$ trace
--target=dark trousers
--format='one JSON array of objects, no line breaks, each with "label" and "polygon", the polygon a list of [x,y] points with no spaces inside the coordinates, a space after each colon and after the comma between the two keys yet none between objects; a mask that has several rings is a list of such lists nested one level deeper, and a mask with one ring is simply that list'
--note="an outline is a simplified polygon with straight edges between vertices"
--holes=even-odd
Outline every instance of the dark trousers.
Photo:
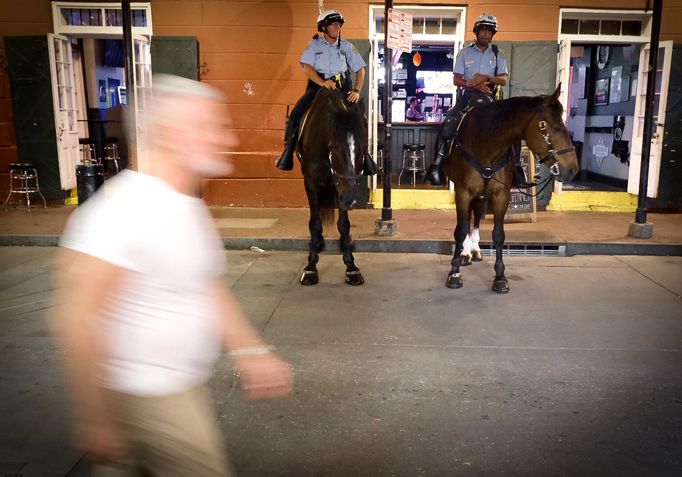
[{"label": "dark trousers", "polygon": [[288,118],[288,125],[290,124],[292,128],[294,127],[298,127],[303,116],[313,101],[317,93],[321,87],[309,79],[305,92],[297,102],[291,111]]},{"label": "dark trousers", "polygon": [[467,89],[466,88],[455,104],[448,112],[440,132],[441,137],[448,140],[451,139],[455,136],[458,124],[461,120],[463,113],[467,108],[478,103],[490,102],[494,101],[492,97],[476,90]]}]

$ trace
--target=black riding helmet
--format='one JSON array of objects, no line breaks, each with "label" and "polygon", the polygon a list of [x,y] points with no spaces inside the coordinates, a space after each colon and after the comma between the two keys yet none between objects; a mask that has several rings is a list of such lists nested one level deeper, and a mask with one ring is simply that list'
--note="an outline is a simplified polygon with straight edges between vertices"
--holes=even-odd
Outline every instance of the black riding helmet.
[{"label": "black riding helmet", "polygon": [[335,22],[339,22],[343,26],[344,19],[340,11],[331,9],[333,10],[327,10],[323,12],[318,16],[317,23],[317,27],[319,32],[324,32],[324,28],[329,25]]}]

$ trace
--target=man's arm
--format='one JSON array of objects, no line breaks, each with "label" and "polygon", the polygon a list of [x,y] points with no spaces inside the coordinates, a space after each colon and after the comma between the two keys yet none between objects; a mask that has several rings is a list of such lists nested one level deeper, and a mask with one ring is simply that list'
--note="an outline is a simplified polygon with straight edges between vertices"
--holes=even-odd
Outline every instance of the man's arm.
[{"label": "man's arm", "polygon": [[101,362],[106,353],[101,332],[96,319],[104,304],[108,293],[116,287],[125,270],[94,257],[60,247],[57,258],[55,281],[58,286],[55,297],[57,306],[48,318],[54,336],[68,355],[63,367],[68,391],[74,405],[75,433],[76,445],[79,450],[89,452],[95,461],[107,461],[121,454],[123,450],[111,420],[104,392],[97,384],[97,363]]},{"label": "man's arm", "polygon": [[320,76],[311,65],[307,64],[303,64],[303,69],[306,76],[312,81],[320,86],[324,87],[331,90],[335,89],[336,85],[332,79],[324,80]]},{"label": "man's arm", "polygon": [[242,388],[246,398],[257,398],[281,396],[288,394],[291,390],[293,385],[293,377],[289,366],[272,352],[272,348],[266,345],[255,328],[250,323],[244,315],[240,307],[220,280],[216,280],[214,287],[220,314],[222,318],[222,340],[224,348],[229,351],[235,370],[243,380]]},{"label": "man's arm", "polygon": [[354,90],[350,91],[348,94],[348,100],[353,103],[359,102],[360,96],[360,92],[364,84],[365,74],[365,68],[360,68],[356,73]]}]

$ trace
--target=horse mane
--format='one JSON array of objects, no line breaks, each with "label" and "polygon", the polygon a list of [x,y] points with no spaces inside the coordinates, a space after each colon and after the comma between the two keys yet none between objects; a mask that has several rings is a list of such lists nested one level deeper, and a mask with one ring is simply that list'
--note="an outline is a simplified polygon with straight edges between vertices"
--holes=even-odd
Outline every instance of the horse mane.
[{"label": "horse mane", "polygon": [[493,137],[497,136],[505,132],[509,128],[509,124],[517,121],[522,117],[530,110],[540,111],[542,109],[548,109],[550,114],[560,117],[563,110],[561,103],[557,101],[545,106],[545,100],[550,96],[546,95],[538,96],[521,96],[479,105],[474,108],[475,114],[476,131],[481,134]]}]

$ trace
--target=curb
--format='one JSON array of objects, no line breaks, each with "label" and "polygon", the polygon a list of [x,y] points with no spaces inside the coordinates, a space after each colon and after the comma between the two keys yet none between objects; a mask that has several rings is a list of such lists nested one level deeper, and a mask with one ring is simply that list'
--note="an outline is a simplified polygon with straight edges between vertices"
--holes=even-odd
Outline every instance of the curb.
[{"label": "curb", "polygon": [[[682,256],[682,244],[622,243],[599,243],[591,242],[571,243],[532,243],[508,242],[504,244],[503,255],[510,256],[565,256],[588,255],[636,255],[659,256]],[[452,255],[454,243],[449,240],[420,240],[362,239],[353,241],[354,252],[383,253],[433,253],[445,255]],[[228,238],[222,238],[224,249],[229,250],[250,250],[253,246],[255,251],[296,251],[307,252],[309,239],[299,238]],[[0,235],[0,246],[23,246],[54,247],[58,245],[60,235]],[[325,252],[336,253],[340,251],[339,239],[325,239]],[[481,242],[483,255],[494,255],[492,242]]]}]

